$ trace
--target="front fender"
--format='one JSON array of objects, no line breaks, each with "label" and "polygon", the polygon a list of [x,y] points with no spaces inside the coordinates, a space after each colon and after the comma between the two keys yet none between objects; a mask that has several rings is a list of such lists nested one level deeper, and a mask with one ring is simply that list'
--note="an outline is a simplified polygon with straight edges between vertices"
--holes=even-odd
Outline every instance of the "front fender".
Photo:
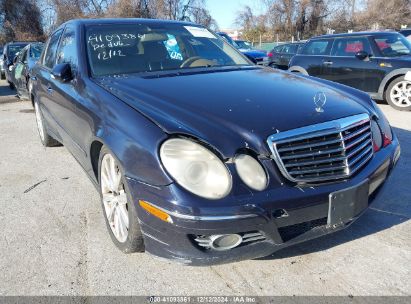
[{"label": "front fender", "polygon": [[[167,134],[153,122],[112,95],[105,91],[98,96],[105,96],[99,102],[101,105],[100,111],[101,119],[95,119],[94,134],[94,140],[90,141],[89,151],[91,155],[91,146],[94,141],[98,141],[108,147],[115,155],[121,164],[127,177],[152,185],[157,186],[167,185],[173,182],[165,171],[161,163],[158,152],[161,143],[167,138]],[[105,90],[99,87],[98,90]]]},{"label": "front fender", "polygon": [[401,69],[396,69],[387,74],[383,79],[380,84],[378,91],[378,95],[382,98],[384,97],[384,94],[385,88],[388,82],[389,82],[394,78],[399,76],[404,75],[408,72],[411,71],[411,68],[399,68]]}]

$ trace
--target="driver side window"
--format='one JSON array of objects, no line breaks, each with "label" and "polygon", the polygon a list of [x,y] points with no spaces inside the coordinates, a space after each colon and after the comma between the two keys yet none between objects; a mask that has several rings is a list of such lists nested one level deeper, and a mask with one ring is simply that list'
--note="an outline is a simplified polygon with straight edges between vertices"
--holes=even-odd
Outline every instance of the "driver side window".
[{"label": "driver side window", "polygon": [[44,66],[45,66],[51,69],[54,67],[56,59],[56,53],[59,40],[60,36],[61,36],[62,30],[60,30],[56,32],[50,37],[46,52],[45,53],[43,61]]},{"label": "driver side window", "polygon": [[358,37],[352,38],[346,38],[336,39],[333,49],[332,54],[334,56],[355,57],[355,54],[361,51],[365,51],[367,54],[371,54],[371,48],[367,37]]},{"label": "driver side window", "polygon": [[77,70],[78,63],[76,38],[74,29],[70,27],[66,27],[61,39],[59,47],[57,53],[57,64],[64,63],[69,63],[73,72]]}]

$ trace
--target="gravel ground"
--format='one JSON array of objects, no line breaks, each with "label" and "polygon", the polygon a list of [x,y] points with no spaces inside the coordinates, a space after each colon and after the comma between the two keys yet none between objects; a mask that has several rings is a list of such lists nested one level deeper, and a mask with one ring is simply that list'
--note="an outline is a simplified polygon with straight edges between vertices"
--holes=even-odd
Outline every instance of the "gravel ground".
[{"label": "gravel ground", "polygon": [[274,255],[261,260],[251,260],[219,266],[205,267],[189,267],[157,259],[147,254],[124,255],[114,247],[106,229],[98,194],[80,167],[64,147],[44,148],[39,141],[32,106],[28,101],[19,101],[2,80],[0,86],[0,266],[0,295],[355,295],[411,295],[411,197],[409,176],[411,172],[411,113],[395,111],[385,104],[379,104],[394,127],[402,146],[402,157],[398,165],[374,204],[359,220],[346,230],[278,252]]}]

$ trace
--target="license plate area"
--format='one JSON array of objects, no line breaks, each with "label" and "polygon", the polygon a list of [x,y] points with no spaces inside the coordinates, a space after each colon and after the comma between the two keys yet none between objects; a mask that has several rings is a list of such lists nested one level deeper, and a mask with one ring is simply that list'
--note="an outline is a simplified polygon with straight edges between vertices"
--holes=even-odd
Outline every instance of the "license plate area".
[{"label": "license plate area", "polygon": [[338,226],[351,220],[360,214],[364,210],[368,207],[369,184],[369,180],[367,180],[359,185],[331,193],[329,195],[329,207],[327,223],[328,226]]}]

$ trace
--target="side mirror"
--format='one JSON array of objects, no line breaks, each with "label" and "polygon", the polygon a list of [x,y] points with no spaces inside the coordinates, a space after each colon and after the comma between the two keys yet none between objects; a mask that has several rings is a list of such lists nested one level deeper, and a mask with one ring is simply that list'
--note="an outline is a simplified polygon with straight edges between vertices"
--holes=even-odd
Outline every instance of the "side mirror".
[{"label": "side mirror", "polygon": [[62,64],[58,64],[52,69],[51,76],[52,78],[57,80],[61,82],[67,82],[73,79],[73,76],[70,64],[66,63],[60,63]]},{"label": "side mirror", "polygon": [[369,54],[367,52],[363,51],[360,51],[356,53],[355,56],[357,58],[360,60],[364,60],[369,57]]}]

